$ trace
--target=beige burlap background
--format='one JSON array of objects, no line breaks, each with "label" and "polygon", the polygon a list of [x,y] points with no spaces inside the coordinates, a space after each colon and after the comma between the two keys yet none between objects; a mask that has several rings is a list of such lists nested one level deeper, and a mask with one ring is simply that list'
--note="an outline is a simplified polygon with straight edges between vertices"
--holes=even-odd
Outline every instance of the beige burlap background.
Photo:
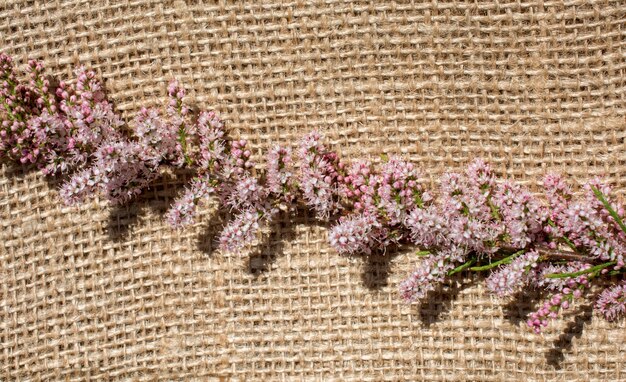
[{"label": "beige burlap background", "polygon": [[[167,80],[176,76],[190,89],[189,101],[203,107],[216,107],[227,121],[230,135],[250,140],[257,158],[273,142],[293,144],[307,131],[322,129],[333,147],[350,157],[398,153],[419,163],[432,184],[445,169],[459,169],[477,155],[490,160],[498,171],[536,188],[539,177],[550,169],[565,172],[578,182],[602,174],[624,194],[626,187],[626,4],[622,1],[480,1],[380,2],[306,1],[230,3],[144,1],[0,1],[0,49],[23,61],[26,57],[43,59],[53,74],[65,78],[79,62],[97,70],[127,121],[142,106],[163,104]],[[163,222],[163,213],[180,189],[185,177],[166,176],[137,201],[116,209],[99,200],[76,209],[61,206],[56,190],[60,183],[4,165],[0,181],[0,380],[268,380],[493,380],[626,380],[625,322],[605,323],[583,304],[540,336],[530,333],[522,320],[538,301],[523,298],[518,305],[502,303],[487,295],[478,280],[457,278],[421,306],[401,303],[396,287],[418,261],[409,251],[371,258],[339,256],[326,245],[326,228],[302,216],[280,222],[253,247],[241,254],[224,254],[214,250],[214,239],[224,216],[211,207],[204,210],[202,222],[183,232],[174,232]]]}]

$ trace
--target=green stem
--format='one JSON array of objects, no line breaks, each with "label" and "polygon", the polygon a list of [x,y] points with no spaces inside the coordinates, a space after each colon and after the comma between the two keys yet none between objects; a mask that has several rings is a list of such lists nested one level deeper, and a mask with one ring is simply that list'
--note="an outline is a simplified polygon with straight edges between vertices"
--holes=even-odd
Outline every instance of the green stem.
[{"label": "green stem", "polygon": [[609,267],[616,264],[616,261],[612,261],[603,263],[587,269],[576,272],[570,273],[555,273],[546,275],[546,278],[556,279],[559,278],[571,278],[580,276],[585,274],[592,273],[596,273],[600,271],[605,268]]},{"label": "green stem", "polygon": [[488,270],[500,265],[504,264],[508,264],[516,257],[522,254],[527,250],[523,249],[516,252],[511,255],[504,258],[495,262],[493,262],[483,266],[479,266],[470,268],[471,271],[483,271]]},{"label": "green stem", "polygon": [[184,161],[187,165],[191,165],[192,161],[188,154],[187,142],[186,140],[185,123],[184,116],[182,112],[183,110],[183,105],[182,100],[178,99],[177,102],[176,109],[181,119],[181,124],[179,127],[178,133],[179,143],[180,143]]},{"label": "green stem", "polygon": [[591,188],[594,193],[608,211],[609,213],[617,223],[620,227],[625,234],[626,232],[626,226],[623,222],[620,217],[607,200],[604,195],[599,189],[592,185]]},{"label": "green stem", "polygon": [[424,251],[420,251],[416,252],[416,255],[420,257],[427,256],[431,254],[431,252],[427,250],[422,250]]},{"label": "green stem", "polygon": [[179,142],[181,146],[181,149],[183,154],[184,160],[187,165],[191,165],[192,161],[187,152],[187,146],[185,129],[184,122],[179,128]]},{"label": "green stem", "polygon": [[477,259],[473,258],[472,259],[450,271],[448,273],[449,276],[455,274],[464,270],[468,268],[476,262],[476,260]]}]

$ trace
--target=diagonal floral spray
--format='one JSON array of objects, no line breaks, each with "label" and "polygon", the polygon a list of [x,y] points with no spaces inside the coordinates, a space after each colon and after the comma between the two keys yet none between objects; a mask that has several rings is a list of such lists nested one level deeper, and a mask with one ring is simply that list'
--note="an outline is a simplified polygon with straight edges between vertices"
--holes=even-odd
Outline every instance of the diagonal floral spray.
[{"label": "diagonal floral spray", "polygon": [[541,199],[519,184],[496,179],[487,163],[476,159],[464,173],[449,173],[442,176],[438,192],[429,191],[419,182],[420,174],[415,165],[400,158],[383,158],[381,165],[360,159],[348,164],[323,145],[323,138],[317,131],[304,136],[296,150],[277,146],[270,149],[264,171],[256,177],[245,140],[226,140],[223,121],[212,111],[191,112],[184,102],[185,92],[174,80],[168,87],[169,102],[164,111],[143,108],[128,129],[107,99],[94,72],[78,67],[75,81],[52,84],[39,61],[28,61],[25,81],[21,81],[11,57],[0,52],[0,157],[5,160],[38,167],[45,175],[66,175],[69,179],[61,186],[60,197],[71,206],[94,194],[103,196],[113,204],[126,202],[140,193],[167,168],[194,170],[196,175],[167,213],[167,220],[176,229],[194,223],[198,206],[214,195],[235,215],[220,234],[220,248],[225,251],[237,251],[254,241],[260,228],[275,219],[280,212],[295,212],[300,206],[310,209],[320,221],[335,222],[328,235],[331,246],[343,254],[368,254],[404,242],[420,247],[421,264],[399,287],[405,301],[419,301],[451,275],[460,272],[488,272],[486,288],[499,298],[509,298],[532,287],[547,291],[549,299],[528,317],[528,325],[538,333],[561,312],[588,293],[593,282],[604,279],[605,290],[598,295],[596,307],[609,321],[620,317],[626,311],[626,285],[623,280],[626,245],[625,210],[612,195],[610,187],[596,178],[585,184],[581,198],[575,198],[571,187],[557,174],[544,177],[545,196]]}]

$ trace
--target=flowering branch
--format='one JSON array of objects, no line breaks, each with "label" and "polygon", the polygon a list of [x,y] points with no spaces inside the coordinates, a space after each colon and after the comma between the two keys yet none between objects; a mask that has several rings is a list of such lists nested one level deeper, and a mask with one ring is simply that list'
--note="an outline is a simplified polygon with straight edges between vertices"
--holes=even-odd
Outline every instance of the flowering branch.
[{"label": "flowering branch", "polygon": [[106,97],[94,72],[78,67],[75,80],[52,85],[39,62],[29,61],[27,67],[28,80],[21,81],[10,56],[0,53],[0,159],[37,166],[45,175],[61,174],[67,176],[59,194],[68,205],[78,203],[95,193],[114,203],[124,203],[140,193],[167,168],[191,169],[196,175],[165,216],[175,229],[195,223],[199,206],[213,196],[234,215],[219,237],[220,249],[237,252],[254,241],[260,229],[273,221],[280,212],[292,213],[302,206],[311,210],[319,220],[334,223],[328,234],[330,245],[341,254],[366,254],[405,242],[420,247],[421,265],[400,285],[400,293],[407,302],[421,299],[449,276],[461,272],[488,272],[487,289],[499,298],[507,298],[528,287],[544,289],[552,295],[536,312],[529,314],[528,325],[538,332],[588,290],[592,282],[604,278],[610,285],[600,295],[595,306],[610,321],[626,312],[626,282],[615,283],[609,276],[623,276],[626,248],[625,208],[612,197],[610,187],[595,178],[584,186],[582,198],[575,198],[570,186],[558,175],[545,176],[543,199],[512,181],[496,179],[488,164],[477,159],[462,173],[447,173],[441,179],[439,190],[428,190],[421,182],[422,176],[416,165],[396,157],[383,156],[379,165],[363,159],[348,163],[324,145],[322,136],[315,131],[303,137],[295,151],[279,145],[271,148],[259,177],[252,170],[251,152],[245,140],[227,140],[223,122],[212,110],[193,114],[185,102],[185,90],[175,80],[169,84],[166,110],[142,109],[127,129]]}]

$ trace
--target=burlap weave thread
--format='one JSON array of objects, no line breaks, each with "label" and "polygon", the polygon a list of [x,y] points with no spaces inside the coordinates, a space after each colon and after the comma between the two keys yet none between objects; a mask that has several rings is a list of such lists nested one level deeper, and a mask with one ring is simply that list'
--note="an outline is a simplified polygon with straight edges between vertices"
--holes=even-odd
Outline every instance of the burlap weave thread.
[{"label": "burlap weave thread", "polygon": [[[491,162],[499,174],[514,178],[536,190],[542,174],[559,170],[578,182],[603,174],[624,195],[626,186],[626,4],[623,0],[370,2],[360,1],[217,2],[128,0],[126,1],[0,1],[0,49],[20,59],[41,58],[55,76],[67,78],[77,63],[94,68],[105,82],[110,97],[128,122],[140,107],[164,104],[167,80],[175,77],[188,88],[190,103],[219,110],[231,136],[248,139],[258,160],[272,143],[294,145],[303,134],[317,128],[327,135],[329,144],[345,156],[378,158],[381,153],[402,155],[423,167],[424,180],[433,185],[445,170],[457,170],[478,155]],[[369,258],[339,256],[326,245],[326,228],[303,215],[278,222],[254,247],[240,254],[223,254],[215,250],[214,240],[225,214],[207,206],[200,224],[178,233],[163,221],[163,212],[181,190],[186,174],[167,174],[135,202],[115,209],[98,200],[78,208],[63,207],[57,194],[59,182],[3,164],[0,185],[0,380],[227,380],[460,381],[543,380],[592,381],[626,380],[626,323],[606,323],[583,305],[538,337],[524,326],[524,315],[538,303],[525,298],[517,305],[507,305],[487,295],[477,279],[457,278],[421,306],[402,304],[396,287],[419,260],[408,251]]]}]

